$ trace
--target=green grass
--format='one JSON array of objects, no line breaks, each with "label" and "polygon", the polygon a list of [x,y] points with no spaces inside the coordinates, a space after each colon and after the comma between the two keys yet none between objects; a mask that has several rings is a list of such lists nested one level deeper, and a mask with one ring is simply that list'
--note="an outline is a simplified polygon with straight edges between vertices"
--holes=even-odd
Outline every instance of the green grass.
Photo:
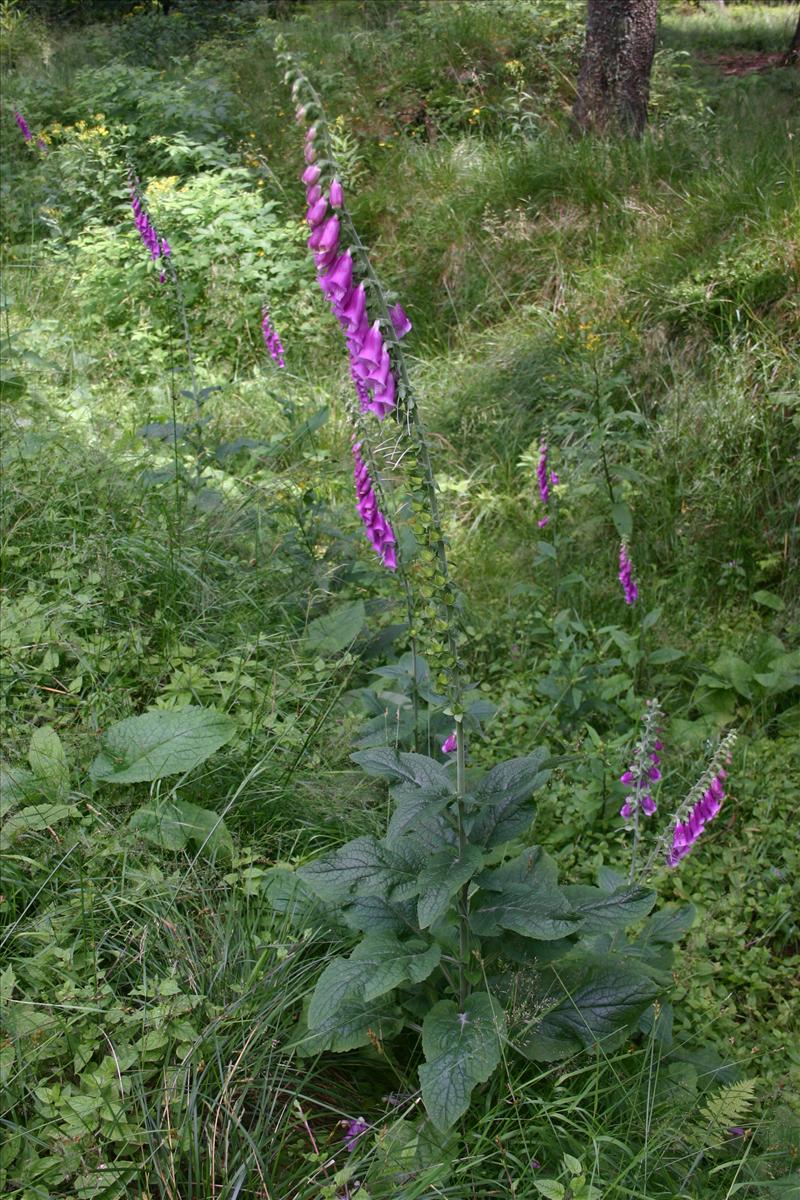
[{"label": "green grass", "polygon": [[[22,146],[10,112],[3,117],[4,216],[3,760],[23,768],[34,728],[56,728],[69,758],[69,811],[11,837],[3,852],[0,1076],[5,1087],[0,1187],[18,1200],[55,1196],[333,1200],[358,1178],[373,1198],[542,1196],[584,1173],[569,1199],[672,1200],[796,1194],[798,1067],[793,989],[798,953],[795,838],[797,678],[770,665],[798,639],[797,410],[798,74],[781,68],[725,77],[717,55],[783,51],[797,16],[788,6],[664,7],[649,132],[639,145],[573,140],[566,125],[582,36],[578,5],[504,3],[501,21],[483,4],[373,5],[339,2],[274,20],[245,5],[213,21],[187,2],[178,21],[147,13],[79,29],[3,19],[4,92],[52,142],[46,162]],[[351,502],[345,370],[299,239],[298,133],[270,44],[280,28],[303,58],[335,117],[355,219],[415,323],[408,347],[441,481],[447,533],[463,599],[469,669],[499,710],[471,753],[484,766],[546,740],[565,760],[540,804],[534,831],[573,882],[627,861],[617,784],[643,697],[658,692],[668,712],[669,770],[661,812],[695,779],[705,738],[731,722],[741,729],[726,820],[659,889],[700,911],[676,964],[676,1054],[664,1061],[650,1036],[546,1069],[521,1064],[512,1047],[525,1015],[526,977],[517,979],[507,1060],[447,1146],[420,1143],[417,1033],[397,1045],[298,1060],[290,1038],[322,967],[351,944],[345,933],[277,911],[268,871],[385,827],[386,790],[354,770],[348,754],[363,717],[356,692],[403,644],[401,598],[370,564]],[[188,703],[232,716],[236,737],[186,778],[112,787],[88,774],[103,731],[123,717]],[[140,437],[144,424],[188,417],[182,338],[130,232],[121,154],[132,147],[184,271],[200,385],[208,386],[202,487],[188,444]],[[128,827],[134,810],[168,797],[213,810],[233,834],[233,858],[161,849]],[[645,612],[661,607],[642,657],[616,582],[617,538],[601,468],[601,445],[634,517],[632,545]],[[305,632],[313,618],[354,597],[364,600],[368,621],[351,651],[320,653]],[[555,523],[539,530],[534,461],[544,434],[561,481]],[[285,375],[264,367],[255,319],[269,292],[290,365]],[[352,1156],[343,1147],[343,1123],[362,1115],[371,1126]]]}]

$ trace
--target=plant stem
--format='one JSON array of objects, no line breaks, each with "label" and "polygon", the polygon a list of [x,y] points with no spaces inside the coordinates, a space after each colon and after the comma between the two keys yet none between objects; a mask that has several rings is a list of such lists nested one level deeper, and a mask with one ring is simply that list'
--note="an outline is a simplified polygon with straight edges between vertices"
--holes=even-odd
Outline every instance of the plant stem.
[{"label": "plant stem", "polygon": [[[456,779],[459,856],[463,858],[467,848],[467,837],[465,827],[465,806],[464,799],[466,791],[465,771],[466,753],[466,739],[462,718],[456,717]],[[469,919],[468,915],[469,885],[467,881],[460,890],[458,906],[459,932],[459,1000],[462,1008],[469,992],[469,984],[466,974],[466,970],[469,960]]]}]

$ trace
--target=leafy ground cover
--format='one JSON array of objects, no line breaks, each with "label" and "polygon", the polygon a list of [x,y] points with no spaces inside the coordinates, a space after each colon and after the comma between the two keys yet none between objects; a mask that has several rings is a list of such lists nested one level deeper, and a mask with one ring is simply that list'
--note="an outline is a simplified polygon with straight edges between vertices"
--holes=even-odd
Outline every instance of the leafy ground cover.
[{"label": "leafy ground cover", "polygon": [[[165,17],[151,5],[74,27],[3,5],[3,736],[2,1185],[8,1196],[311,1197],[713,1197],[798,1194],[797,910],[798,556],[797,73],[781,67],[727,75],[719,60],[741,52],[777,55],[789,41],[793,14],[783,6],[739,5],[697,13],[666,6],[655,69],[651,129],[640,145],[574,141],[567,120],[581,44],[580,6],[540,3],[377,4],[235,5],[222,14],[184,0]],[[697,778],[707,744],[731,726],[739,731],[723,815],[678,871],[658,874],[661,900],[696,910],[674,953],[670,1037],[661,1022],[550,1064],[517,1058],[514,1031],[536,1025],[537,972],[507,972],[508,1049],[451,1134],[425,1120],[419,1090],[419,1034],[305,1058],[292,1053],[299,1020],[323,973],[352,952],[353,929],[297,905],[288,872],[354,840],[387,832],[386,785],[354,768],[351,750],[405,742],[414,709],[402,597],[366,549],[351,499],[346,367],[305,251],[297,125],[273,46],[281,32],[324,98],[356,223],[412,318],[412,374],[429,427],[482,731],[469,746],[474,771],[546,743],[554,761],[531,830],[573,888],[629,864],[620,781],[647,697],[657,695],[666,714],[659,807],[664,817]],[[181,316],[133,228],[127,189],[132,164],[179,272],[193,357],[190,370]],[[627,609],[616,575],[620,536],[632,550],[641,602]],[[266,355],[259,326],[265,301],[287,351],[284,371]],[[163,732],[171,720],[168,758],[137,771],[133,749]],[[544,518],[535,472],[542,438],[557,476]],[[428,747],[435,754],[452,721],[422,697]],[[32,128],[28,144],[13,119],[16,108]]]}]

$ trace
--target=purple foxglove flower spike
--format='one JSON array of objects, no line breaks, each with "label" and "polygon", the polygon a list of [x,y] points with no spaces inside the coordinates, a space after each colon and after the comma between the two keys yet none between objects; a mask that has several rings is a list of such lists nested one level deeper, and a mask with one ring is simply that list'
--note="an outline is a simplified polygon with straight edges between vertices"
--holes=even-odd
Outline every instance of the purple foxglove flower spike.
[{"label": "purple foxglove flower spike", "polygon": [[339,208],[343,207],[344,201],[343,190],[342,185],[338,179],[334,178],[331,183],[330,188],[330,203],[333,208]]},{"label": "purple foxglove flower spike", "polygon": [[731,750],[736,734],[729,734],[720,747],[706,773],[690,792],[684,807],[678,811],[684,814],[683,819],[678,818],[673,829],[672,844],[667,854],[667,865],[673,869],[686,857],[707,826],[719,814],[725,795],[723,782],[727,777],[727,771],[721,762],[729,764],[731,760]]},{"label": "purple foxglove flower spike", "polygon": [[411,322],[400,303],[396,303],[390,310],[390,317],[398,340],[410,332],[413,327]]},{"label": "purple foxglove flower spike", "polygon": [[361,443],[354,442],[352,449],[354,460],[354,475],[357,499],[357,509],[364,525],[367,536],[383,564],[388,569],[394,571],[397,565],[396,552],[396,539],[390,524],[380,511],[368,469],[360,454]]},{"label": "purple foxglove flower spike", "polygon": [[542,505],[547,506],[549,495],[547,464],[548,447],[546,442],[542,441],[539,448],[539,459],[537,467],[537,478]]},{"label": "purple foxglove flower spike", "polygon": [[632,576],[632,564],[625,541],[620,544],[619,557],[619,572],[618,577],[623,588],[625,603],[632,606],[638,599],[638,587]]},{"label": "purple foxglove flower spike", "polygon": [[647,816],[652,816],[656,811],[656,802],[651,793],[651,784],[661,779],[661,772],[652,765],[655,745],[663,749],[662,742],[653,739],[658,731],[658,725],[662,717],[660,706],[656,700],[649,700],[647,704],[641,736],[634,748],[633,761],[620,777],[620,781],[628,790],[619,814],[628,822],[639,810]]},{"label": "purple foxglove flower spike", "polygon": [[26,142],[30,142],[32,139],[32,134],[28,125],[23,115],[17,110],[15,110],[14,115],[15,120]]},{"label": "purple foxglove flower spike", "polygon": [[279,368],[285,368],[284,351],[281,341],[272,324],[268,310],[265,306],[262,310],[262,320],[261,324],[264,341],[271,356]]}]

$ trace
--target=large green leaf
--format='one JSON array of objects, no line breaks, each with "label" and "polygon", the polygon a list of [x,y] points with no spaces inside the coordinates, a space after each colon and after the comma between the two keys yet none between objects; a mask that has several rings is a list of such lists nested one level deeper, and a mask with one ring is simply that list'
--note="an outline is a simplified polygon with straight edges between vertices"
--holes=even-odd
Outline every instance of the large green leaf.
[{"label": "large green leaf", "polygon": [[233,844],[230,834],[221,818],[214,811],[203,808],[181,799],[176,799],[145,806],[133,813],[128,825],[148,841],[162,849],[177,851],[185,848],[191,843],[199,850],[212,854],[219,854],[228,859],[233,855]]},{"label": "large green leaf", "polygon": [[400,752],[385,746],[358,751],[351,754],[351,759],[360,765],[368,774],[393,780],[403,783],[409,783],[436,793],[453,794],[455,789],[453,782],[445,767],[430,757],[410,752]]},{"label": "large green leaf", "polygon": [[456,845],[433,856],[418,877],[419,895],[417,911],[420,928],[426,929],[447,912],[452,896],[482,868],[485,853],[477,846],[467,845],[462,854]]},{"label": "large green leaf", "polygon": [[341,911],[342,919],[349,928],[359,932],[370,932],[385,931],[404,932],[416,928],[415,903],[411,900],[396,902],[389,902],[378,896],[357,897]]},{"label": "large green leaf", "polygon": [[11,844],[16,838],[25,834],[44,830],[70,817],[78,817],[78,810],[75,806],[63,803],[41,803],[15,811],[7,818],[0,829],[0,848],[4,848]]},{"label": "large green leaf", "polygon": [[301,1030],[292,1046],[298,1054],[307,1056],[325,1051],[341,1052],[372,1044],[376,1038],[381,1041],[395,1037],[404,1024],[398,1008],[389,996],[376,1000],[365,1000],[356,990],[343,996],[339,1007],[315,1028]]},{"label": "large green leaf", "polygon": [[531,1006],[539,1011],[537,1018],[520,1040],[520,1049],[533,1060],[556,1061],[600,1041],[612,1048],[636,1024],[644,1011],[658,995],[659,988],[645,968],[628,959],[622,959],[612,955],[594,955],[576,952],[571,957],[543,970],[529,999]]},{"label": "large green leaf", "polygon": [[103,735],[101,752],[91,765],[90,774],[95,780],[112,783],[129,783],[154,780],[174,774],[186,772],[203,762],[233,737],[237,726],[229,716],[196,706],[186,706],[178,709],[158,710],[122,720],[111,726]]},{"label": "large green leaf", "polygon": [[431,818],[435,818],[452,798],[450,794],[428,788],[419,787],[412,784],[402,784],[391,790],[395,806],[386,837],[387,844],[391,846],[405,836],[419,831],[421,821],[428,826]]},{"label": "large green leaf", "polygon": [[679,941],[694,923],[696,911],[693,905],[689,904],[684,906],[665,906],[649,918],[636,940],[636,944],[644,947],[654,943],[671,945]]},{"label": "large green leaf", "polygon": [[649,889],[624,885],[609,894],[601,889],[582,884],[564,887],[564,893],[574,910],[581,917],[581,933],[590,935],[624,929],[647,916],[656,901],[656,893]]},{"label": "large green leaf", "polygon": [[322,616],[310,622],[306,631],[306,637],[310,646],[321,653],[337,653],[352,643],[361,631],[365,620],[365,607],[361,600],[338,606]]},{"label": "large green leaf", "polygon": [[423,1049],[426,1061],[419,1069],[422,1097],[427,1111],[435,1126],[441,1130],[448,1130],[467,1109],[472,1091],[477,1084],[487,1081],[501,1060],[501,1039],[505,1033],[505,1019],[499,1004],[487,993],[476,992],[467,998],[461,1011],[455,1001],[443,1000],[434,1005],[424,1019],[422,1033]]},{"label": "large green leaf", "polygon": [[70,784],[68,763],[62,743],[56,731],[47,725],[36,729],[32,735],[29,748],[28,759],[33,773],[43,786],[49,796],[63,800],[68,796]]},{"label": "large green leaf", "polygon": [[470,837],[491,848],[516,837],[528,830],[533,817],[533,809],[529,803],[532,793],[543,785],[549,777],[550,772],[542,767],[548,756],[546,749],[539,749],[534,754],[509,760],[492,769],[471,791],[466,801],[468,810],[478,810],[470,823]]},{"label": "large green leaf", "polygon": [[403,943],[391,932],[369,933],[356,948],[348,959],[338,958],[328,964],[319,979],[309,1007],[308,1020],[309,1029],[314,1030],[328,1025],[329,1020],[353,996],[367,1001],[374,1000],[406,982],[419,983],[428,977],[439,963],[442,949],[437,945],[429,946],[418,940]]},{"label": "large green leaf", "polygon": [[305,865],[299,869],[299,874],[321,899],[328,901],[344,901],[352,896],[380,896],[397,900],[416,893],[416,873],[410,865],[383,846],[373,836],[364,836],[350,842],[331,854]]},{"label": "large green leaf", "polygon": [[503,892],[482,893],[474,900],[470,916],[470,923],[474,933],[482,937],[495,937],[503,930],[511,930],[524,936],[546,941],[567,937],[578,928],[580,923],[560,889],[549,887],[534,888],[524,884],[508,884]]}]

